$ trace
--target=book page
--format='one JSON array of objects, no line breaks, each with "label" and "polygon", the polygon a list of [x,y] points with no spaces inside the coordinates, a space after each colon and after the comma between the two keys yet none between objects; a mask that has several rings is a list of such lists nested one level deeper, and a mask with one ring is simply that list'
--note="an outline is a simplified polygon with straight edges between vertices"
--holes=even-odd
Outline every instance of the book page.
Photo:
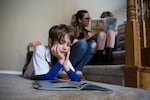
[{"label": "book page", "polygon": [[102,31],[108,32],[110,30],[114,30],[116,28],[117,20],[116,18],[109,17],[107,18],[93,18],[92,17],[91,22],[90,26],[91,24],[90,28],[91,26],[91,30]]},{"label": "book page", "polygon": [[52,80],[38,80],[37,82],[36,80],[33,86],[33,88],[41,90],[52,90],[50,91],[58,90],[56,91],[61,90],[65,91],[74,90],[91,90],[106,91],[110,91],[109,89],[102,87],[92,84],[84,82],[67,81],[55,80],[50,81]]},{"label": "book page", "polygon": [[117,22],[117,19],[116,18],[108,17],[109,18],[104,18],[104,27],[105,25],[104,31],[107,32],[110,30],[115,30]]},{"label": "book page", "polygon": [[103,87],[93,84],[88,83],[84,83],[81,87],[81,90],[92,90],[105,91],[112,91],[110,89]]},{"label": "book page", "polygon": [[91,30],[97,30],[95,31],[100,30],[104,30],[104,20],[100,18],[94,18],[92,19],[91,20]]},{"label": "book page", "polygon": [[67,90],[65,91],[70,90],[80,90],[80,85],[81,85],[83,84],[79,82],[69,81],[55,80],[38,80],[37,82],[36,80],[33,86],[33,88],[43,90]]}]

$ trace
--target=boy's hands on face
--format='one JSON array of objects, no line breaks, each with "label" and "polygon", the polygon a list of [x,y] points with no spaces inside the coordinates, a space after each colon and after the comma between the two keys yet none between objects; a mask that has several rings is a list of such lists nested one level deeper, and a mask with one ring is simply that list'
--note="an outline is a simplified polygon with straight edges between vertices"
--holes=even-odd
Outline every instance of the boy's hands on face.
[{"label": "boy's hands on face", "polygon": [[69,49],[65,56],[64,63],[64,65],[67,61],[68,63],[70,53],[70,49]]},{"label": "boy's hands on face", "polygon": [[69,71],[69,68],[67,64],[69,59],[70,53],[70,48],[67,53],[64,61],[63,66],[65,70],[65,71]]},{"label": "boy's hands on face", "polygon": [[51,51],[52,55],[53,55],[59,60],[61,64],[63,64],[65,57],[60,51],[60,47],[59,44],[56,44],[52,46]]},{"label": "boy's hands on face", "polygon": [[68,63],[70,53],[70,49],[65,53],[62,48],[62,45],[60,44],[56,44],[52,46],[51,51],[52,55],[54,55],[63,66],[65,64],[66,66],[67,61]]},{"label": "boy's hands on face", "polygon": [[60,44],[56,44],[52,46],[51,50],[52,56],[53,54],[56,58],[57,56],[58,61],[62,64],[65,71],[69,71],[70,70],[68,66],[67,65],[69,58],[70,53],[70,49],[69,48],[67,52],[66,53],[66,55],[64,52],[60,52],[62,51],[62,46]]}]

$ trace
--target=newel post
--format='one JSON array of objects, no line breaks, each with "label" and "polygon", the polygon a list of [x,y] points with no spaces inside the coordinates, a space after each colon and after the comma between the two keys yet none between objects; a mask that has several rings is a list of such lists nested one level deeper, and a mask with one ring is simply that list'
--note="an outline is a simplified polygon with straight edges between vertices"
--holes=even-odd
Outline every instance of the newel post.
[{"label": "newel post", "polygon": [[140,72],[139,72],[141,65],[141,55],[140,38],[140,34],[139,25],[137,17],[137,0],[127,0],[127,21],[125,25],[125,45],[126,55],[126,59],[125,59],[126,61],[124,69],[125,79],[125,86],[136,87],[140,87]]}]

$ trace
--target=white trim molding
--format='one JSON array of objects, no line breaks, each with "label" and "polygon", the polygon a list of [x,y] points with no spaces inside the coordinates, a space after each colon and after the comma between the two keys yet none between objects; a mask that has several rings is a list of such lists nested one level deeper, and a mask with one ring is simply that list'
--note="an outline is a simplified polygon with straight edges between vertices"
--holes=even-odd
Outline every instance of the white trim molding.
[{"label": "white trim molding", "polygon": [[22,75],[22,72],[21,71],[17,71],[7,70],[0,70],[0,74],[11,74]]}]

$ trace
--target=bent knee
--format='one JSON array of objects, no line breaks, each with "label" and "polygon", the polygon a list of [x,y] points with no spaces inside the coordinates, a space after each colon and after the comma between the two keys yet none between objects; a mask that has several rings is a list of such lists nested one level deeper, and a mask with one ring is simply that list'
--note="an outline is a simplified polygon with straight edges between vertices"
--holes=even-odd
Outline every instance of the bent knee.
[{"label": "bent knee", "polygon": [[77,43],[79,48],[83,50],[88,48],[88,45],[86,41],[84,40],[79,40],[81,41],[77,41],[79,42]]},{"label": "bent knee", "polygon": [[105,40],[106,38],[106,33],[104,32],[100,32],[97,37],[98,39]]},{"label": "bent knee", "polygon": [[91,45],[91,48],[96,48],[97,47],[97,43],[95,42],[94,41]]},{"label": "bent knee", "polygon": [[116,36],[116,32],[114,30],[110,30],[107,32],[107,36],[111,37],[115,37]]}]

